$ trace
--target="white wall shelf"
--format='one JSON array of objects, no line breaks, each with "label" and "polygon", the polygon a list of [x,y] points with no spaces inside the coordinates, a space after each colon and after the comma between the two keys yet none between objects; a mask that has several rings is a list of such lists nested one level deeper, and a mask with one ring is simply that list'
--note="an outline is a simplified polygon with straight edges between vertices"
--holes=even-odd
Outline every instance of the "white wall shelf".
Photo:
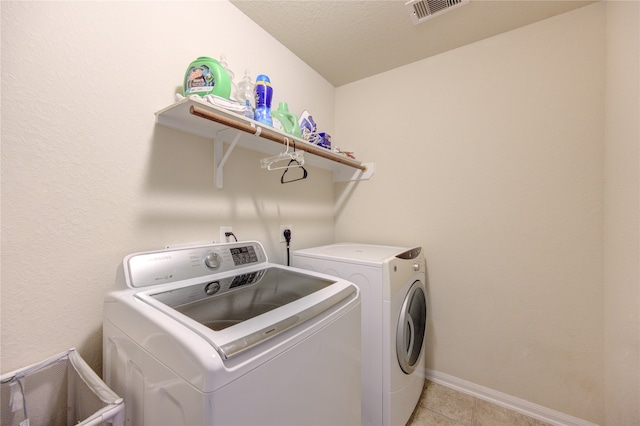
[{"label": "white wall shelf", "polygon": [[[221,189],[223,185],[223,172],[225,163],[235,147],[240,146],[268,154],[273,155],[283,152],[288,142],[292,147],[305,152],[305,164],[333,171],[334,182],[369,180],[374,175],[374,163],[363,163],[315,145],[235,113],[216,106],[196,97],[191,97],[177,102],[168,107],[156,112],[156,123],[165,126],[214,140],[214,156],[216,187]],[[223,143],[230,144],[225,153]]]}]

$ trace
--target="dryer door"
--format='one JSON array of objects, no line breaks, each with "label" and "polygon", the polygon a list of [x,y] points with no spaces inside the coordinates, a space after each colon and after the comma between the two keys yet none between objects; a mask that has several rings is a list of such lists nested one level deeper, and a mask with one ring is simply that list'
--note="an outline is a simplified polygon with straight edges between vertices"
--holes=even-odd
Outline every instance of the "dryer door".
[{"label": "dryer door", "polygon": [[397,356],[401,369],[407,374],[411,374],[414,370],[420,358],[426,331],[426,319],[427,309],[426,298],[422,283],[419,281],[415,281],[406,296],[401,309],[396,336],[396,346]]}]

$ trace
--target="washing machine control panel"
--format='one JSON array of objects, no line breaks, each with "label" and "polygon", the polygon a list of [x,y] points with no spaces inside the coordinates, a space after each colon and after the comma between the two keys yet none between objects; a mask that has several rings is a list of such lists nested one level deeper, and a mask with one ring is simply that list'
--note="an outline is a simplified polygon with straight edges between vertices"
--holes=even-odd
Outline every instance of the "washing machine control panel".
[{"label": "washing machine control panel", "polygon": [[172,249],[135,254],[125,257],[124,266],[128,274],[128,287],[144,287],[202,277],[217,273],[235,270],[268,262],[263,246],[258,242],[238,242]]},{"label": "washing machine control panel", "polygon": [[250,245],[247,246],[230,248],[230,252],[235,266],[240,266],[244,265],[258,262],[258,256],[254,246]]}]

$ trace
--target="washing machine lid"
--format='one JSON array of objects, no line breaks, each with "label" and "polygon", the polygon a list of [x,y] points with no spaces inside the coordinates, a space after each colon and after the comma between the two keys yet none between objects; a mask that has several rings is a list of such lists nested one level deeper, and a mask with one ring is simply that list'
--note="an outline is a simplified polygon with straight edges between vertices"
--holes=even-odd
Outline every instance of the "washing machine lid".
[{"label": "washing machine lid", "polygon": [[295,256],[307,257],[367,265],[376,266],[380,266],[385,262],[391,258],[398,257],[405,259],[411,259],[416,257],[421,253],[421,248],[410,248],[391,246],[351,243],[345,242],[299,250],[294,253]]},{"label": "washing machine lid", "polygon": [[196,284],[138,292],[135,297],[164,313],[172,320],[178,321],[208,341],[225,360],[276,336],[287,330],[314,318],[338,304],[344,304],[359,296],[357,288],[350,282],[339,279],[330,279],[319,274],[298,272],[278,265],[268,264],[266,268],[251,270],[239,275],[217,278]]}]

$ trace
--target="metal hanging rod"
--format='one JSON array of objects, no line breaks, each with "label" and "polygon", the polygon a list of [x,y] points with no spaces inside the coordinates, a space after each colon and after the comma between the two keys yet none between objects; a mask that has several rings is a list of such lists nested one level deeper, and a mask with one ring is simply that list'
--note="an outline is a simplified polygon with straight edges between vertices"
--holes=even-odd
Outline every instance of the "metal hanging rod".
[{"label": "metal hanging rod", "polygon": [[287,139],[296,141],[296,149],[304,151],[344,165],[352,167],[363,171],[367,171],[367,166],[359,162],[331,152],[326,149],[311,144],[303,140],[289,136],[285,137],[266,128],[250,123],[245,123],[197,106],[191,105],[189,111],[191,114],[202,118],[217,122],[226,126],[285,145],[287,144]]}]

